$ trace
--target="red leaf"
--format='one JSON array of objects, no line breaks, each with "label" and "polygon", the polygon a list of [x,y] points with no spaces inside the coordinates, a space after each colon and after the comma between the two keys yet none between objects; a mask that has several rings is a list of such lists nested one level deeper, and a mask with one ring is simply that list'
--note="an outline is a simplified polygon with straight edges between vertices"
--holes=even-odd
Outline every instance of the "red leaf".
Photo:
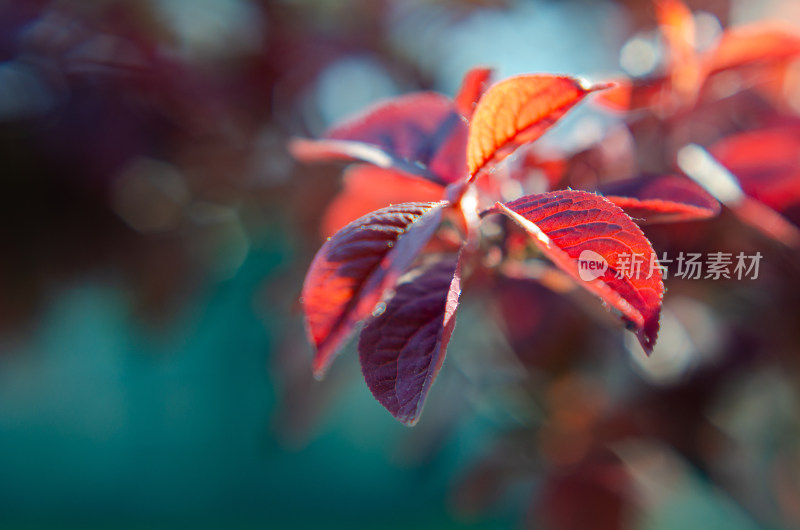
[{"label": "red leaf", "polygon": [[627,214],[641,224],[663,223],[704,219],[716,216],[720,210],[720,204],[700,186],[687,178],[672,175],[641,177],[618,182],[600,188],[600,190],[607,199],[624,210]]},{"label": "red leaf", "polygon": [[616,79],[615,86],[601,93],[594,101],[600,105],[613,110],[621,111],[625,111],[630,109],[632,105],[633,93],[635,87],[634,82],[626,79]]},{"label": "red leaf", "polygon": [[706,61],[709,72],[713,73],[754,63],[762,64],[790,59],[800,54],[800,36],[776,27],[771,27],[761,24],[754,24],[725,31],[718,45],[707,54]]},{"label": "red leaf", "polygon": [[394,296],[387,305],[384,312],[371,321],[362,331],[359,343],[360,362],[366,382],[376,399],[397,419],[407,425],[412,426],[418,421],[428,392],[435,379],[444,360],[448,343],[455,325],[455,316],[460,294],[460,261],[455,255],[435,264],[413,279],[398,286]]},{"label": "red leaf", "polygon": [[465,117],[470,119],[477,103],[487,88],[493,70],[489,68],[472,68],[465,76],[458,94],[455,99],[455,103],[457,110]]},{"label": "red leaf", "polygon": [[569,77],[548,75],[525,75],[510,78],[494,85],[480,99],[470,122],[467,146],[467,164],[471,181],[490,161],[500,161],[522,144],[533,141],[539,137],[571,108],[590,92],[609,87],[605,84],[586,88],[577,80]]},{"label": "red leaf", "polygon": [[296,159],[306,162],[319,162],[339,160],[348,161],[358,161],[367,162],[383,168],[392,168],[427,178],[434,178],[424,168],[411,165],[406,161],[389,153],[379,146],[356,141],[323,139],[315,140],[300,138],[292,138],[289,142],[288,147],[289,151]]},{"label": "red leaf", "polygon": [[[398,97],[374,106],[363,113],[331,129],[319,140],[294,139],[289,146],[293,156],[305,161],[315,161],[335,159],[360,160],[372,163],[382,167],[391,167],[445,184],[462,178],[466,170],[463,159],[463,151],[466,140],[467,126],[450,99],[442,95],[429,92],[421,92]],[[454,155],[453,143],[459,146]]]},{"label": "red leaf", "polygon": [[668,105],[670,98],[670,79],[665,77],[660,77],[652,79],[631,81],[627,80],[616,80],[614,86],[600,93],[593,101],[611,110],[624,111],[631,111],[649,108],[660,108]]},{"label": "red leaf", "polygon": [[777,127],[775,128],[743,132],[731,135],[713,145],[710,150],[714,157],[727,167],[734,167],[738,169],[753,170],[785,166],[794,167],[800,166],[800,127]]},{"label": "red leaf", "polygon": [[407,268],[438,227],[442,213],[443,203],[407,203],[381,209],[352,222],[327,241],[317,253],[309,269],[303,287],[301,301],[310,338],[316,349],[313,364],[314,373],[318,378],[323,376],[339,348],[357,323],[369,316],[383,297],[386,290],[392,288],[399,277]]},{"label": "red leaf", "polygon": [[389,205],[415,201],[419,202],[436,201],[443,197],[444,187],[424,179],[413,177],[404,173],[364,164],[351,166],[346,169],[343,179],[344,188],[331,202],[323,217],[321,229],[324,238],[332,235],[351,221],[378,209]]},{"label": "red leaf", "polygon": [[[695,144],[689,144],[678,151],[677,161],[684,173],[697,182],[723,204],[729,207],[744,222],[771,238],[791,247],[800,247],[800,230],[772,207],[752,198],[745,193],[738,179],[723,165],[705,149]],[[753,184],[757,189],[763,182],[757,179]]]},{"label": "red leaf", "polygon": [[710,151],[718,161],[736,176],[744,192],[748,195],[781,212],[800,203],[800,128],[782,127],[741,133],[727,137],[714,145]]},{"label": "red leaf", "polygon": [[[646,352],[651,352],[656,339],[663,291],[663,285],[655,254],[649,242],[635,223],[619,208],[601,196],[581,191],[564,190],[526,197],[504,204],[497,202],[496,210],[509,216],[533,236],[534,242],[553,263],[576,280],[579,285],[598,296],[610,306],[618,310],[636,333]],[[608,269],[589,269],[587,263],[595,260],[600,265],[604,259]],[[634,255],[641,264],[637,274],[633,267]]]}]

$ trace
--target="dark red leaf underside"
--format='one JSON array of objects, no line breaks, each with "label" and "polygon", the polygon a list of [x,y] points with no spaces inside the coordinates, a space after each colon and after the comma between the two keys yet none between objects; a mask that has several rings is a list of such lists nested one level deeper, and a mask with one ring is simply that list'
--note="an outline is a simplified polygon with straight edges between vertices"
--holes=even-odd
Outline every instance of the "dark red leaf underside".
[{"label": "dark red leaf underside", "polygon": [[342,344],[357,323],[369,316],[388,290],[392,288],[400,276],[411,264],[419,252],[434,233],[440,222],[444,203],[407,203],[381,209],[352,222],[327,241],[317,253],[308,271],[302,291],[301,302],[305,314],[308,333],[316,351],[313,362],[313,371],[317,377],[322,377]]},{"label": "dark red leaf underside", "polygon": [[461,179],[466,170],[463,154],[466,142],[467,124],[448,97],[427,91],[398,97],[369,108],[363,113],[331,129],[319,140],[296,139],[290,145],[293,155],[304,161],[316,161],[334,159],[361,160],[385,167],[390,167],[446,184]]},{"label": "dark red leaf underside", "polygon": [[699,185],[686,178],[675,175],[663,175],[659,176],[649,176],[626,180],[601,187],[600,190],[607,199],[624,210],[627,214],[640,224],[649,224],[696,220],[709,218],[717,215],[721,209],[719,203]]},{"label": "dark red leaf underside", "polygon": [[490,87],[478,103],[470,122],[467,149],[467,165],[471,180],[491,161],[499,162],[521,145],[533,141],[539,137],[571,108],[592,91],[607,88],[607,85],[586,88],[577,80],[569,77],[548,75],[524,75],[507,79]]},{"label": "dark red leaf underside", "polygon": [[[536,244],[553,263],[576,280],[579,285],[598,296],[611,307],[619,311],[637,336],[646,352],[651,352],[657,336],[663,289],[660,271],[652,246],[636,224],[619,208],[601,196],[581,191],[566,190],[524,197],[506,204],[496,203],[497,210],[509,216],[529,232]],[[590,251],[602,257],[609,267],[592,280],[581,279],[579,259],[584,251]],[[640,263],[638,272],[633,264]],[[584,254],[583,259],[593,256]]]},{"label": "dark red leaf underside", "polygon": [[458,256],[450,256],[438,262],[413,279],[397,286],[396,293],[386,306],[385,311],[368,323],[362,331],[359,343],[359,352],[362,371],[368,386],[377,400],[398,420],[409,426],[416,424],[420,415],[428,392],[435,379],[444,360],[448,343],[455,325],[455,317],[460,295],[460,267]]}]

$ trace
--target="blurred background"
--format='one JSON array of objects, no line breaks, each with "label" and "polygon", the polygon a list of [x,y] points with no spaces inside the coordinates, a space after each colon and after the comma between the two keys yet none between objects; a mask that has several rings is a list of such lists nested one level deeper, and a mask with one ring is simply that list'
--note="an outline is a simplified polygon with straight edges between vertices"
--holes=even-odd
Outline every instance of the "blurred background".
[{"label": "blurred background", "polygon": [[[448,358],[420,422],[413,430],[399,424],[373,399],[364,383],[351,345],[323,383],[314,382],[297,302],[306,268],[322,240],[319,221],[341,184],[342,165],[304,165],[293,160],[285,147],[290,136],[318,137],[328,126],[372,102],[422,88],[453,95],[469,67],[493,66],[496,79],[523,72],[560,72],[597,80],[653,76],[666,69],[651,3],[637,0],[95,0],[0,0],[0,526],[12,528],[86,527],[209,528],[787,528],[800,527],[799,286],[796,254],[748,229],[727,212],[707,224],[649,232],[658,251],[738,249],[764,253],[760,282],[669,282],[660,347],[651,359],[641,358],[612,319],[539,285],[512,279],[466,293]],[[542,143],[569,157],[569,178],[582,183],[619,168],[618,177],[653,169],[644,155],[616,157],[610,146],[651,150],[656,126],[633,127],[627,114],[588,108],[574,113]],[[797,0],[692,0],[700,48],[713,46],[724,28],[765,19],[800,23]],[[760,93],[716,113],[732,120],[706,137],[762,125],[752,114],[797,119],[800,63],[789,64],[779,102]]]}]

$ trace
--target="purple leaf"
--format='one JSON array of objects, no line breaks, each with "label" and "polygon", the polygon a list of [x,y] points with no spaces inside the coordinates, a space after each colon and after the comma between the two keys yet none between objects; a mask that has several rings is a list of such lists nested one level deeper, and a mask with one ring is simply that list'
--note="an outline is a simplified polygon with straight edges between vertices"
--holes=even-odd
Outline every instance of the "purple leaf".
[{"label": "purple leaf", "polygon": [[320,248],[307,273],[302,292],[301,303],[305,314],[308,333],[317,350],[313,362],[314,376],[322,377],[342,344],[357,323],[371,315],[376,306],[411,264],[438,227],[445,202],[437,203],[407,203],[380,209],[354,221],[338,232]]},{"label": "purple leaf", "polygon": [[455,315],[459,300],[461,275],[460,257],[452,256],[442,260],[427,269],[419,276],[398,286],[395,296],[388,303],[384,312],[375,318],[363,329],[359,343],[359,351],[362,370],[367,384],[375,397],[396,419],[411,427],[418,421],[428,392],[443,362],[447,346],[455,324]]},{"label": "purple leaf", "polygon": [[665,223],[706,219],[718,215],[720,210],[719,202],[692,180],[676,175],[659,175],[655,176],[645,176],[607,184],[598,190],[610,201],[621,208],[640,224]]},{"label": "purple leaf", "polygon": [[468,126],[450,98],[431,92],[420,92],[394,98],[380,103],[332,128],[320,140],[293,139],[288,146],[295,157],[303,161],[344,160],[360,160],[386,168],[391,168],[447,185],[463,177],[466,171],[466,162],[464,158]]}]

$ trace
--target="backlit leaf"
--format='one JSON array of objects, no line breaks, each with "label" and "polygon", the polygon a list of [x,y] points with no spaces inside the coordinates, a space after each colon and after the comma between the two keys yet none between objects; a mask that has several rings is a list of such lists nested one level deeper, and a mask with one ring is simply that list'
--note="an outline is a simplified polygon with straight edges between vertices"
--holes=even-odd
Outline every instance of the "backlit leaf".
[{"label": "backlit leaf", "polygon": [[431,266],[417,277],[397,286],[395,295],[388,303],[383,313],[369,322],[362,331],[359,343],[360,362],[365,379],[375,398],[398,420],[408,425],[413,425],[418,421],[428,392],[435,379],[444,360],[447,346],[455,324],[455,316],[460,294],[460,265],[457,256],[450,256]]},{"label": "backlit leaf", "polygon": [[777,27],[771,27],[761,24],[753,24],[727,30],[723,34],[718,45],[707,53],[706,60],[708,70],[712,73],[755,63],[761,64],[789,59],[800,55],[800,36]]},{"label": "backlit leaf", "polygon": [[673,62],[688,55],[693,55],[695,51],[695,27],[694,16],[687,6],[681,0],[656,0],[654,4],[660,31],[665,36],[671,54],[675,55]]},{"label": "backlit leaf", "polygon": [[753,198],[744,191],[738,178],[712,155],[701,146],[694,144],[689,144],[678,151],[677,161],[684,173],[701,185],[720,202],[728,207],[746,224],[751,226],[767,236],[791,247],[800,247],[800,230],[771,206]]},{"label": "backlit leaf", "polygon": [[607,199],[624,210],[631,217],[640,224],[649,224],[696,220],[709,218],[718,214],[720,210],[719,202],[697,184],[687,178],[674,175],[662,175],[658,176],[646,176],[614,183],[600,188],[600,190]]},{"label": "backlit leaf", "polygon": [[489,68],[472,68],[465,76],[458,94],[455,98],[455,103],[456,107],[461,114],[467,118],[471,117],[478,101],[488,86],[489,81],[493,70]]},{"label": "backlit leaf", "polygon": [[646,352],[651,352],[657,336],[663,291],[660,270],[652,247],[637,225],[619,208],[603,197],[583,191],[564,190],[537,195],[527,196],[505,204],[497,203],[496,210],[509,216],[530,234],[537,245],[554,264],[576,280],[579,285],[598,296],[611,307],[618,311],[636,334]]},{"label": "backlit leaf", "polygon": [[539,137],[571,108],[590,92],[609,87],[605,85],[586,87],[577,80],[569,77],[549,75],[525,75],[510,78],[494,85],[480,99],[470,122],[467,146],[467,164],[471,180],[491,161],[500,161],[522,144],[533,141]]},{"label": "backlit leaf", "polygon": [[781,212],[800,203],[800,127],[777,127],[745,132],[729,136],[713,145],[710,150],[711,154],[737,178],[744,192],[748,195]]},{"label": "backlit leaf", "polygon": [[336,159],[359,160],[421,176],[445,184],[462,178],[465,172],[463,153],[467,132],[467,124],[450,99],[442,95],[429,92],[421,92],[398,97],[379,104],[331,129],[319,140],[294,139],[289,146],[293,156],[305,161],[316,161]]},{"label": "backlit leaf", "polygon": [[660,29],[665,38],[669,48],[669,64],[672,91],[676,92],[684,102],[693,100],[700,88],[703,78],[703,74],[700,60],[695,48],[695,23],[693,14],[685,4],[679,0],[656,0],[655,4],[657,17]]},{"label": "backlit leaf", "polygon": [[661,108],[669,105],[671,95],[670,79],[666,77],[658,77],[653,79],[639,80],[616,80],[614,86],[600,93],[593,101],[609,109],[619,111],[631,111],[649,108]]},{"label": "backlit leaf", "polygon": [[383,208],[350,223],[326,242],[317,253],[307,273],[302,292],[301,301],[311,342],[317,348],[312,365],[316,377],[322,377],[342,344],[357,323],[371,315],[387,290],[392,288],[400,276],[411,264],[421,249],[434,233],[441,221],[443,203],[409,203]]},{"label": "backlit leaf", "polygon": [[332,201],[324,214],[321,227],[322,235],[326,237],[332,235],[351,221],[385,206],[409,202],[426,202],[443,199],[444,187],[424,179],[413,177],[405,173],[364,164],[348,166],[343,177],[343,189]]}]

